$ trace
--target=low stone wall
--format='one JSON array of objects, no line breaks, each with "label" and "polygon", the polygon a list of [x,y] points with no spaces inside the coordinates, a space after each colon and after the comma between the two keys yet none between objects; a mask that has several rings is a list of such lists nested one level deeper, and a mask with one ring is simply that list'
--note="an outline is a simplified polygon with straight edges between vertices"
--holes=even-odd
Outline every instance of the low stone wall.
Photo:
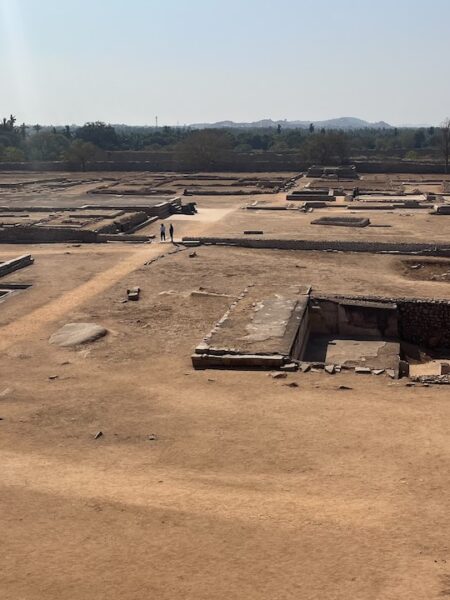
[{"label": "low stone wall", "polygon": [[152,241],[155,237],[155,235],[140,235],[132,233],[127,233],[119,234],[109,233],[104,234],[98,234],[97,242],[119,242],[144,243],[148,243]]},{"label": "low stone wall", "polygon": [[181,206],[181,197],[176,197],[176,198],[156,204],[121,204],[117,203],[113,204],[101,203],[103,204],[91,204],[83,206],[83,209],[88,210],[120,210],[126,212],[133,212],[135,213],[140,212],[144,213],[149,217],[157,217],[161,219],[168,217],[176,211],[176,207]]},{"label": "low stone wall", "polygon": [[96,229],[97,232],[105,234],[110,233],[123,233],[133,231],[137,227],[148,220],[147,215],[143,212],[127,212],[116,217],[109,223],[103,225]]},{"label": "low stone wall", "polygon": [[145,222],[148,218],[145,212],[138,212],[134,213],[127,213],[113,220],[116,227],[116,230],[120,232],[127,232],[135,228]]},{"label": "low stone wall", "polygon": [[288,201],[300,201],[302,202],[307,201],[312,203],[317,202],[331,202],[336,200],[335,196],[331,194],[324,194],[326,193],[321,194],[311,193],[309,192],[299,193],[294,192],[287,194],[286,199]]},{"label": "low stone wall", "polygon": [[430,214],[443,215],[450,215],[450,205],[435,205],[434,208],[433,212]]},{"label": "low stone wall", "polygon": [[400,173],[423,174],[445,174],[445,167],[443,163],[429,163],[417,161],[404,161],[386,160],[384,161],[355,161],[355,165],[358,172],[363,173]]},{"label": "low stone wall", "polygon": [[0,228],[0,243],[50,243],[71,242],[94,243],[99,241],[97,233],[89,230],[52,227],[35,227],[15,226],[11,227]]},{"label": "low stone wall", "polygon": [[440,256],[450,256],[450,244],[404,243],[376,242],[350,241],[295,240],[283,239],[230,238],[208,237],[184,237],[182,242],[197,242],[201,244],[233,246],[262,249],[270,249],[316,251],[353,252],[406,254]]},{"label": "low stone wall", "polygon": [[[311,164],[305,161],[302,155],[295,151],[278,153],[274,152],[232,152],[210,167],[193,167],[176,156],[174,152],[128,152],[107,152],[108,160],[87,162],[86,171],[181,171],[188,172],[207,171],[216,172],[220,171],[241,172],[264,172],[307,171]],[[445,172],[444,164],[418,161],[385,160],[381,161],[352,161],[359,173],[400,173],[441,174]],[[81,171],[81,167],[62,161],[38,162],[0,162],[0,171]]]},{"label": "low stone wall", "polygon": [[22,171],[33,172],[48,171],[52,172],[59,171],[71,171],[69,163],[61,161],[34,161],[32,162],[0,162],[0,171]]},{"label": "low stone wall", "polygon": [[312,220],[311,223],[313,225],[332,226],[349,227],[366,227],[370,224],[370,220],[367,218],[350,217],[340,216],[325,216],[318,219]]},{"label": "low stone wall", "polygon": [[358,175],[356,167],[354,165],[342,166],[335,166],[331,167],[314,165],[309,168],[307,173],[308,177],[312,177],[316,178],[321,177],[326,177],[333,176],[344,179],[358,179]]},{"label": "low stone wall", "polygon": [[28,255],[23,255],[5,262],[0,263],[0,278],[10,273],[30,265],[33,264],[34,260],[29,253]]}]

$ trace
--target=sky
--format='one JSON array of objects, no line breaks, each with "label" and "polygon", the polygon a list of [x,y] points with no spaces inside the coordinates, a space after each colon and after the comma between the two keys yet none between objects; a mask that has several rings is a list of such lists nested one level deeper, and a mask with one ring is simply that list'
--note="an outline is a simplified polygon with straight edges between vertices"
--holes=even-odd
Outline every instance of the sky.
[{"label": "sky", "polygon": [[252,121],[261,119],[318,120],[350,115],[372,121],[384,120],[392,124],[438,124],[450,115],[450,79],[448,75],[450,0],[253,0],[27,0],[0,0],[0,117],[14,113],[20,122],[61,125],[97,120],[135,125],[154,125],[156,115],[161,126],[225,120]]}]

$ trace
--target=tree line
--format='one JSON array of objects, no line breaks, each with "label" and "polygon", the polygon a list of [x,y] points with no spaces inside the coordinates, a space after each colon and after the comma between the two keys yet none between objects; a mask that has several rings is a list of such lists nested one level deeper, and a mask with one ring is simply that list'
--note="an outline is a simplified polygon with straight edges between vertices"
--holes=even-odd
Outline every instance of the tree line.
[{"label": "tree line", "polygon": [[193,130],[187,127],[136,127],[123,125],[115,126],[101,122],[91,122],[79,127],[58,127],[18,125],[15,116],[0,120],[0,161],[7,162],[65,160],[84,169],[88,160],[105,158],[107,151],[149,151],[172,152],[192,168],[208,168],[219,162],[223,156],[230,153],[273,152],[281,154],[295,152],[299,160],[322,164],[345,164],[351,158],[415,159],[424,158],[443,160],[448,171],[450,147],[450,121],[446,120],[440,127],[411,128],[362,129],[348,131],[317,129],[311,124],[309,128],[289,129],[283,130],[282,126],[264,129],[207,129]]}]

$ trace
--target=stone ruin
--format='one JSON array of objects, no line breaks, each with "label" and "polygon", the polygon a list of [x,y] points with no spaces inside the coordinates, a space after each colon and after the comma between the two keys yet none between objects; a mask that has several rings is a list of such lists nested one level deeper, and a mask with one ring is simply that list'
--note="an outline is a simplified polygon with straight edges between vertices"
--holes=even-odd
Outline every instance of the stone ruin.
[{"label": "stone ruin", "polygon": [[51,243],[66,242],[99,243],[110,241],[124,241],[149,242],[155,235],[140,235],[135,233],[159,219],[164,219],[175,213],[195,214],[195,203],[189,203],[187,207],[183,207],[180,197],[165,201],[127,202],[120,198],[106,204],[75,206],[43,206],[28,205],[13,207],[0,206],[0,243]]},{"label": "stone ruin", "polygon": [[[0,261],[0,278],[7,276],[9,274],[33,264],[34,260],[30,254],[26,254],[6,261]],[[31,284],[19,283],[6,283],[0,282],[0,302],[2,302],[11,296],[19,293],[31,287]]]},{"label": "stone ruin", "polygon": [[316,225],[333,226],[356,227],[366,227],[370,224],[370,220],[368,218],[348,217],[339,215],[339,216],[322,217],[318,219],[311,221],[311,224]]},{"label": "stone ruin", "polygon": [[[314,294],[308,286],[290,286],[276,292],[262,292],[258,286],[248,286],[234,302],[213,329],[196,348],[192,358],[194,369],[258,369],[287,371],[321,369],[329,373],[351,370],[359,374],[385,374],[393,378],[411,375],[420,377],[420,369],[416,364],[447,364],[450,360],[450,302],[424,299],[346,296],[326,296]],[[440,384],[447,375],[439,371],[434,374]]]},{"label": "stone ruin", "polygon": [[305,188],[300,190],[295,190],[290,193],[286,195],[286,200],[291,201],[298,201],[321,202],[333,202],[337,199],[333,189],[313,189]]},{"label": "stone ruin", "polygon": [[320,166],[314,165],[309,168],[307,172],[307,177],[314,178],[344,179],[360,179],[356,169],[355,165],[345,166]]}]

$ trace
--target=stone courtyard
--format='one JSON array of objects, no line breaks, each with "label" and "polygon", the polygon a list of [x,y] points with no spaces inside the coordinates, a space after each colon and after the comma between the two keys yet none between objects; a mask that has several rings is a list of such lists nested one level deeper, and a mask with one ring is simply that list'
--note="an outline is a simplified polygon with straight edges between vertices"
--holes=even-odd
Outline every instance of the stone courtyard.
[{"label": "stone courtyard", "polygon": [[[4,504],[0,566],[8,599],[50,597],[88,597],[95,588],[97,598],[138,598],[148,596],[148,574],[152,572],[152,594],[164,599],[274,598],[299,596],[307,588],[312,598],[385,598],[429,600],[443,596],[448,588],[448,457],[450,333],[450,217],[434,208],[450,205],[446,176],[359,174],[357,180],[300,174],[148,173],[8,173],[0,173],[0,350],[1,354],[0,425],[1,492]],[[107,236],[94,239],[13,237],[15,230],[66,229]],[[98,231],[123,217],[144,213],[136,232]],[[365,227],[312,224],[321,217],[369,219]],[[160,223],[175,226],[175,242],[159,242]],[[187,215],[176,208],[195,201],[197,213]],[[305,197],[318,188],[321,208]],[[128,291],[139,288],[138,300],[130,301]],[[167,212],[151,214],[162,203]]]}]

